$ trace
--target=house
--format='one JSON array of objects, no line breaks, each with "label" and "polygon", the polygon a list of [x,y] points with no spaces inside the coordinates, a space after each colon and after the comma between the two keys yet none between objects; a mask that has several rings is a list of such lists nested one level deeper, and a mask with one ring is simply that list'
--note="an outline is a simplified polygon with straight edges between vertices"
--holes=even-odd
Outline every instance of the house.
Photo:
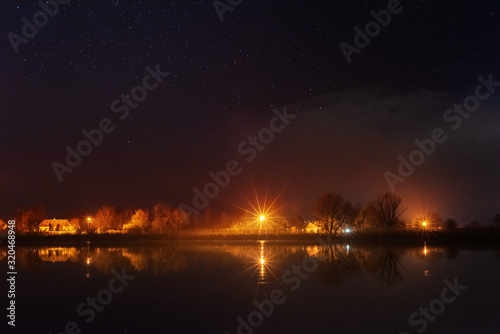
[{"label": "house", "polygon": [[53,220],[47,219],[42,221],[39,225],[39,232],[55,234],[72,234],[76,233],[76,227],[70,224],[68,220],[66,219],[58,219],[54,218]]},{"label": "house", "polygon": [[318,233],[322,232],[322,228],[321,227],[317,225],[312,222],[308,222],[306,226],[305,227],[305,232],[308,233]]}]

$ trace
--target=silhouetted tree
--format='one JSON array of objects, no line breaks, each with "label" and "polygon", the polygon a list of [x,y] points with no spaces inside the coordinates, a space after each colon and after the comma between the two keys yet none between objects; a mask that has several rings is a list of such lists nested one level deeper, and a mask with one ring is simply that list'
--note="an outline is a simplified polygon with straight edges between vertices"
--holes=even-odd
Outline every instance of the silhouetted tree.
[{"label": "silhouetted tree", "polygon": [[398,196],[393,193],[387,192],[379,195],[375,204],[376,210],[376,215],[379,221],[382,225],[386,227],[391,228],[398,226],[400,222],[399,218],[407,210],[401,208],[401,203],[402,199]]},{"label": "silhouetted tree", "polygon": [[334,235],[342,228],[345,223],[343,219],[344,214],[343,212],[345,200],[341,196],[337,194],[328,193],[319,197],[316,204],[315,209],[316,218],[322,226],[330,235]]},{"label": "silhouetted tree", "polygon": [[355,208],[349,201],[345,201],[341,211],[342,217],[344,221],[346,227],[354,228],[356,225],[358,216],[360,212],[360,208]]},{"label": "silhouetted tree", "polygon": [[370,203],[361,209],[360,209],[356,218],[355,228],[361,231],[368,230],[373,230],[381,226],[376,214],[376,208],[374,203]]},{"label": "silhouetted tree", "polygon": [[496,227],[500,228],[500,214],[496,214],[494,218],[493,216],[493,225]]},{"label": "silhouetted tree", "polygon": [[444,222],[444,226],[446,230],[454,230],[458,228],[458,224],[454,219],[450,218],[449,218]]},{"label": "silhouetted tree", "polygon": [[466,227],[472,229],[476,229],[480,228],[480,225],[478,221],[474,220],[470,222]]}]

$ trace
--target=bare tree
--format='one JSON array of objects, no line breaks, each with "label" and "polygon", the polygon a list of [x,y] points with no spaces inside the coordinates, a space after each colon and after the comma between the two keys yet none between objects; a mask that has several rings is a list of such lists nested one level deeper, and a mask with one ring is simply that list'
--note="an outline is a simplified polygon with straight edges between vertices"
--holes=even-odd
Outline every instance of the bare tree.
[{"label": "bare tree", "polygon": [[158,232],[163,233],[167,232],[169,230],[177,230],[181,228],[186,224],[188,220],[188,216],[186,212],[178,208],[173,208],[168,206],[164,204],[156,204],[153,209],[153,222],[152,220],[153,229]]},{"label": "bare tree", "polygon": [[343,211],[345,202],[341,196],[337,194],[327,193],[319,197],[316,204],[315,209],[316,218],[322,226],[330,235],[334,235],[342,228],[345,223]]},{"label": "bare tree", "polygon": [[135,212],[135,210],[131,208],[125,208],[119,213],[117,217],[118,225],[118,229],[121,229],[127,224],[131,221],[131,219]]},{"label": "bare tree", "polygon": [[20,212],[21,220],[19,230],[23,232],[34,232],[38,231],[38,226],[42,220],[47,218],[46,210],[44,205],[40,204],[32,207],[27,210]]},{"label": "bare tree", "polygon": [[178,208],[171,209],[169,222],[171,227],[176,230],[180,229],[186,225],[188,221],[188,216],[186,212],[185,211]]},{"label": "bare tree", "polygon": [[376,208],[374,203],[370,203],[363,207],[359,212],[356,219],[355,227],[359,230],[364,231],[369,230],[373,230],[379,227],[380,225],[376,214],[377,212]]},{"label": "bare tree", "polygon": [[376,206],[376,214],[378,219],[381,224],[386,227],[391,228],[398,226],[400,222],[399,218],[407,210],[401,208],[401,203],[402,199],[398,196],[393,193],[387,192],[379,195],[375,204]]},{"label": "bare tree", "polygon": [[167,205],[158,203],[153,208],[153,219],[152,223],[153,227],[153,230],[158,232],[160,233],[164,233],[167,229],[169,225],[168,221],[169,219],[169,208]]},{"label": "bare tree", "polygon": [[345,201],[341,211],[341,218],[343,221],[346,227],[350,227],[351,229],[355,227],[356,227],[358,221],[357,219],[360,212],[360,209],[353,206],[349,201]]},{"label": "bare tree", "polygon": [[117,213],[115,208],[111,206],[102,206],[97,212],[94,216],[93,222],[94,224],[94,228],[98,230],[99,232],[103,232],[117,227]]}]

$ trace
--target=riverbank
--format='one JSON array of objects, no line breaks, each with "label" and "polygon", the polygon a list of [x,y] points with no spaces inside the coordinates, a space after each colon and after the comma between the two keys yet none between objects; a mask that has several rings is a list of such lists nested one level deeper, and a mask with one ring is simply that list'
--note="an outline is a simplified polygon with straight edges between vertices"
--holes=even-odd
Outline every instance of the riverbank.
[{"label": "riverbank", "polygon": [[[283,242],[294,242],[312,244],[318,243],[318,236],[326,241],[330,237],[326,234],[287,234],[283,233],[275,234],[233,234],[202,231],[184,231],[174,234],[167,235],[151,234],[99,234],[77,235],[41,235],[37,234],[27,235],[18,235],[16,238],[18,246],[51,246],[55,245],[62,246],[81,246],[90,243],[97,246],[141,244],[173,242],[254,242],[260,240]],[[375,233],[355,233],[339,235],[331,238],[333,243],[366,244],[397,245],[419,245],[425,241],[437,245],[453,245],[500,246],[500,229],[480,229],[476,230],[434,231],[387,231]]]}]

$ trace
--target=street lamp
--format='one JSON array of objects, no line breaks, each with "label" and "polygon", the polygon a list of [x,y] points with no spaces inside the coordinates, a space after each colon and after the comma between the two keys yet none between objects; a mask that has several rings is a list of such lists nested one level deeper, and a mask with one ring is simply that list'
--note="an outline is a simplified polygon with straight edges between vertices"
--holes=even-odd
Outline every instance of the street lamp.
[{"label": "street lamp", "polygon": [[88,227],[87,233],[88,232],[89,232],[90,229],[91,217],[87,217]]}]

